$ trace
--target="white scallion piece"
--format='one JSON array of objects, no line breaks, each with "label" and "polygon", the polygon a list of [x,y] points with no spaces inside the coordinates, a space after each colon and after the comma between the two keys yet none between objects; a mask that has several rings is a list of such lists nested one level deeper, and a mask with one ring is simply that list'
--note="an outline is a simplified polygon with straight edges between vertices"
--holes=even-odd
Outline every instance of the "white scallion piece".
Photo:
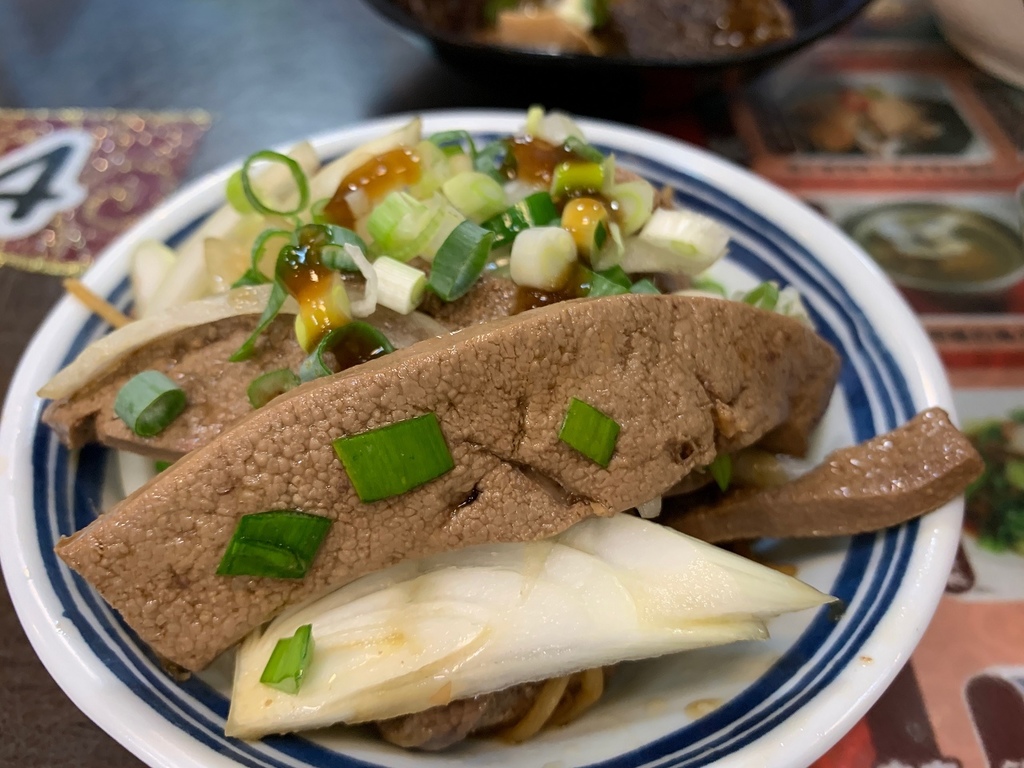
[{"label": "white scallion piece", "polygon": [[427,276],[423,271],[386,256],[379,256],[372,265],[377,277],[377,303],[387,308],[404,315],[414,311],[422,302],[427,284]]},{"label": "white scallion piece", "polygon": [[[587,519],[554,538],[536,542],[481,545],[401,564],[362,578],[318,600],[287,612],[245,640],[239,650],[226,734],[249,739],[267,734],[387,718],[431,708],[440,701],[467,698],[525,681],[557,677],[594,667],[742,640],[766,639],[766,620],[778,614],[821,606],[830,599],[804,583],[759,564],[634,516]],[[276,642],[310,623],[317,647],[298,694],[288,695],[258,682]]]},{"label": "white scallion piece", "polygon": [[441,189],[453,206],[467,218],[479,223],[505,210],[509,204],[502,186],[498,181],[483,173],[474,171],[459,174],[445,181]]},{"label": "white scallion piece", "polygon": [[557,146],[561,145],[571,136],[581,140],[585,140],[582,130],[570,116],[564,112],[556,111],[545,113],[543,108],[535,105],[528,110],[524,133],[541,139]]},{"label": "white scallion piece", "polygon": [[509,264],[510,274],[513,281],[521,286],[551,291],[564,287],[577,260],[577,248],[572,235],[566,230],[556,226],[528,228],[519,233],[513,242]]},{"label": "white scallion piece", "polygon": [[350,300],[350,309],[352,317],[366,318],[375,311],[378,299],[378,279],[377,272],[359,247],[347,242],[343,247],[345,251],[351,258],[365,278],[365,285],[363,295],[359,300]]},{"label": "white scallion piece", "polygon": [[637,232],[646,224],[651,217],[653,212],[656,192],[653,186],[643,178],[617,184],[611,187],[608,194],[610,198],[616,202],[619,208],[619,220],[623,235],[628,236]]},{"label": "white scallion piece", "polygon": [[[650,272],[663,272],[677,274],[696,275],[707,269],[725,255],[729,240],[728,229],[707,216],[688,210],[670,210],[658,208],[654,211],[638,236],[628,239],[619,264],[627,273]],[[595,265],[599,270],[607,267],[603,265]]]}]

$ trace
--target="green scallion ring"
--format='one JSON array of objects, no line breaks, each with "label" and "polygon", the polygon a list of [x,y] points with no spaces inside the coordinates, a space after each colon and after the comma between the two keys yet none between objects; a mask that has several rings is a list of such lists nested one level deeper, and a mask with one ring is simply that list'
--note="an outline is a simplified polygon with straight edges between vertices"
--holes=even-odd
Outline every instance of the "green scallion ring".
[{"label": "green scallion ring", "polygon": [[[318,344],[316,348],[300,365],[298,378],[304,382],[331,375],[345,369],[393,352],[395,348],[380,330],[363,321],[352,321],[329,332]],[[324,359],[324,353],[332,351],[340,365],[333,367],[329,366]]]},{"label": "green scallion ring", "polygon": [[291,369],[283,368],[265,373],[255,378],[249,385],[247,389],[247,397],[252,407],[257,409],[262,407],[278,396],[298,386],[302,381]]},{"label": "green scallion ring", "polygon": [[138,374],[122,386],[115,399],[114,408],[116,415],[136,434],[143,437],[152,437],[162,432],[180,415],[187,405],[186,394],[166,376],[158,371],[149,370]]},{"label": "green scallion ring", "polygon": [[[262,150],[251,155],[246,159],[241,169],[241,182],[245,197],[255,211],[264,215],[271,215],[288,216],[297,214],[306,208],[309,202],[309,187],[308,180],[304,172],[297,162],[288,156],[269,150]],[[281,163],[287,167],[295,182],[299,195],[298,207],[282,210],[272,208],[261,201],[253,188],[250,176],[250,170],[253,164],[261,161]]]}]

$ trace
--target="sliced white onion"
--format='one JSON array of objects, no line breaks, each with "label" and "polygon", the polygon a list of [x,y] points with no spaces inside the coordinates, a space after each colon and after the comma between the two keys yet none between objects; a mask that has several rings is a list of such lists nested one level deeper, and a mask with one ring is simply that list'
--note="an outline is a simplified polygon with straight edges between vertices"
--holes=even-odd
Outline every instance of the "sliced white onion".
[{"label": "sliced white onion", "polygon": [[353,260],[365,278],[365,286],[363,295],[359,300],[351,301],[350,306],[352,316],[362,318],[367,317],[375,311],[377,304],[378,280],[377,274],[372,265],[367,259],[360,248],[350,243],[346,243],[343,248]]},{"label": "sliced white onion", "polygon": [[[386,718],[430,708],[440,700],[461,699],[527,681],[556,677],[594,667],[722,643],[768,637],[764,622],[768,617],[821,605],[830,598],[795,579],[662,526],[627,515],[585,520],[555,538],[536,542],[479,546],[401,564],[358,580],[324,598],[288,612],[245,640],[238,655],[227,733],[249,739],[269,733]],[[310,623],[316,650],[297,695],[288,695],[258,682],[275,643]]]},{"label": "sliced white onion", "polygon": [[163,243],[155,240],[146,240],[139,243],[132,256],[130,276],[135,313],[137,317],[142,317],[149,313],[151,303],[166,276],[174,266],[176,258],[175,252]]},{"label": "sliced white onion", "polygon": [[[114,331],[86,347],[74,361],[58,373],[38,391],[38,395],[43,398],[58,399],[66,397],[115,365],[128,355],[153,340],[178,331],[235,316],[262,313],[268,301],[271,285],[263,285],[252,287],[244,287],[168,309],[162,313],[149,315]],[[280,311],[286,314],[297,314],[297,304],[290,297]]]},{"label": "sliced white onion", "polygon": [[813,327],[813,322],[800,294],[794,286],[786,286],[779,291],[779,297],[776,306],[776,311],[784,315],[794,318],[809,327]]}]

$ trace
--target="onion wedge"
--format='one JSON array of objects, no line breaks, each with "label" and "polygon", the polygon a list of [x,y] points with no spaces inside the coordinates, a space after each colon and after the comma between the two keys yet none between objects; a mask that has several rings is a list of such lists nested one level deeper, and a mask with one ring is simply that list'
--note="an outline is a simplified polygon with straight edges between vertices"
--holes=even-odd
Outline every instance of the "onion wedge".
[{"label": "onion wedge", "polygon": [[[245,639],[238,656],[226,733],[246,738],[330,725],[388,718],[433,707],[442,688],[449,699],[465,698],[532,680],[556,678],[590,668],[728,642],[767,638],[765,618],[822,605],[831,599],[804,583],[741,557],[633,516],[587,519],[554,538],[536,542],[473,547],[398,565],[360,579],[323,598],[288,612]],[[259,678],[277,641],[311,622],[316,650],[298,694],[288,695],[259,683]]]}]

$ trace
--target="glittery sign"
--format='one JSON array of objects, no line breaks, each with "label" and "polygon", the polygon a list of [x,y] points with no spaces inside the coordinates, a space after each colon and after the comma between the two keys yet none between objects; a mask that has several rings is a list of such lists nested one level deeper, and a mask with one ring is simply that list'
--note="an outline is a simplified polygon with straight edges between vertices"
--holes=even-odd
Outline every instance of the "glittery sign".
[{"label": "glittery sign", "polygon": [[177,187],[211,120],[202,112],[172,113],[122,112],[110,110],[0,110],[0,266],[7,265],[31,271],[70,277],[83,271],[108,243]]}]

